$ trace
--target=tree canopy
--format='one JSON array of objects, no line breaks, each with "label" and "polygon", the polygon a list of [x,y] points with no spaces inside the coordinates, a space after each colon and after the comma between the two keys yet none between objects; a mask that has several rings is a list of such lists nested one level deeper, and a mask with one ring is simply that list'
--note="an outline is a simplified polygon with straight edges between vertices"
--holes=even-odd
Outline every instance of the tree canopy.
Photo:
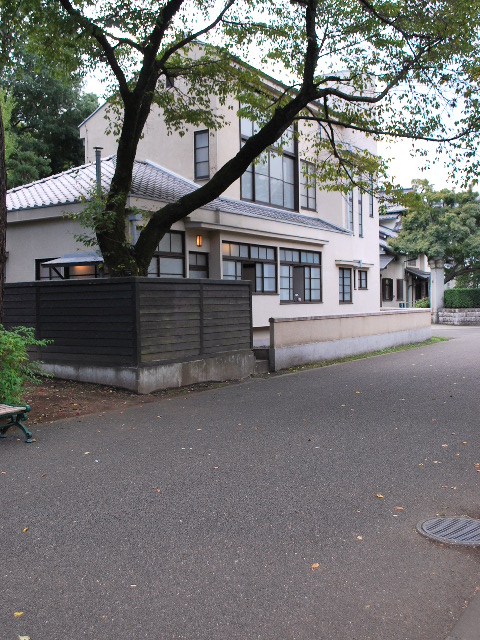
[{"label": "tree canopy", "polygon": [[84,159],[84,148],[78,134],[78,124],[98,106],[98,96],[82,93],[82,78],[68,74],[60,75],[54,66],[44,64],[43,60],[30,53],[23,53],[20,64],[0,78],[0,85],[8,88],[8,96],[12,103],[9,120],[9,128],[12,138],[13,149],[7,156],[7,176],[9,189],[65,170],[83,163]]},{"label": "tree canopy", "polygon": [[445,189],[435,192],[427,181],[419,181],[414,184],[413,190],[405,196],[406,213],[402,218],[402,229],[397,238],[389,239],[389,243],[395,251],[411,255],[425,254],[430,259],[442,258],[446,262],[445,275],[445,282],[461,277],[462,282],[476,280],[480,274],[480,204],[477,194],[470,189],[459,193]]},{"label": "tree canopy", "polygon": [[[106,65],[116,89],[118,147],[116,169],[104,206],[104,214],[95,225],[96,236],[105,261],[112,276],[127,272],[144,275],[159,241],[172,225],[219,195],[238,178],[264,149],[274,144],[295,120],[316,121],[321,134],[315,137],[316,150],[322,159],[318,166],[318,180],[328,188],[342,188],[351,179],[366,190],[371,187],[365,177],[380,168],[378,158],[344,143],[346,133],[361,131],[378,139],[383,136],[416,138],[449,143],[452,150],[460,147],[472,159],[476,150],[478,78],[477,35],[480,0],[304,0],[198,0],[153,0],[143,3],[127,3],[116,0],[99,4],[57,0],[78,38],[89,39],[91,65]],[[259,129],[204,186],[153,213],[133,246],[125,232],[125,209],[138,142],[153,104],[158,103],[169,126],[176,131],[191,123],[217,128],[225,123],[210,109],[209,96],[213,93],[224,101],[230,95],[242,105],[240,114],[260,123]],[[241,60],[250,61],[252,51],[256,52],[255,66],[283,79],[283,90],[270,86],[263,76]],[[164,89],[172,78],[188,84],[188,91]],[[195,54],[191,46],[201,38],[204,43]]]},{"label": "tree canopy", "polygon": [[[10,73],[20,74],[24,55],[32,51],[45,66],[51,65],[59,75],[77,74],[83,63],[83,54],[92,53],[88,48],[88,40],[79,39],[75,27],[70,20],[65,20],[65,15],[55,0],[0,0],[0,78],[4,78]],[[15,106],[15,100],[0,88],[1,97],[0,102],[0,324],[3,316],[3,288],[5,276],[6,256],[6,232],[7,220],[6,197],[7,184],[6,167],[6,153],[10,160],[14,155],[16,147],[14,133],[11,126],[11,114]],[[7,123],[6,136],[3,123],[5,119]]]}]

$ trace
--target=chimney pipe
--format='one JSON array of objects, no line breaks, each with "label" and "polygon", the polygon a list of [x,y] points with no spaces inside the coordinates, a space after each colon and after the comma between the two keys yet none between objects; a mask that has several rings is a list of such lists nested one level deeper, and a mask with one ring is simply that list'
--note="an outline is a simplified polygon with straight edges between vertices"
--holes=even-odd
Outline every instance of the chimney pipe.
[{"label": "chimney pipe", "polygon": [[96,175],[96,187],[97,197],[100,198],[102,194],[101,173],[101,153],[102,147],[94,147],[95,153]]}]

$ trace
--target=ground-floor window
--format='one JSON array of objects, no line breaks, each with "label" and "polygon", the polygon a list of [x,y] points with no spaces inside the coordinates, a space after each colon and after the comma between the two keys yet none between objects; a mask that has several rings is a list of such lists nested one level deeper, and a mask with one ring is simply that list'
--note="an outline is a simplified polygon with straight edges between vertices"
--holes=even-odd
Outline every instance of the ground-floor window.
[{"label": "ground-floor window", "polygon": [[428,282],[426,281],[417,281],[415,284],[415,300],[419,300],[425,298],[429,296],[428,286]]},{"label": "ground-floor window", "polygon": [[352,269],[348,268],[339,268],[339,302],[344,303],[352,303]]},{"label": "ground-floor window", "polygon": [[222,246],[223,264],[223,278],[227,280],[248,280],[252,282],[254,293],[276,293],[276,249],[272,247],[230,242],[223,242]]},{"label": "ground-floor window", "polygon": [[382,300],[385,301],[392,301],[393,299],[393,279],[389,278],[383,278],[382,281]]},{"label": "ground-floor window", "polygon": [[64,267],[60,267],[54,266],[43,265],[43,263],[58,258],[58,256],[55,258],[51,258],[35,259],[35,280],[58,280],[65,279],[65,271]]},{"label": "ground-floor window", "polygon": [[193,252],[189,252],[189,272],[190,278],[209,278],[208,253]]},{"label": "ground-floor window", "polygon": [[100,267],[100,263],[84,264],[76,264],[72,263],[67,266],[43,264],[51,260],[57,260],[58,258],[35,259],[35,277],[36,281],[51,280],[82,279],[93,279],[103,277],[109,274],[103,263]]},{"label": "ground-floor window", "polygon": [[149,267],[148,274],[149,277],[174,277],[172,278],[184,277],[185,273],[184,260],[184,233],[172,231],[166,233],[160,242]]},{"label": "ground-floor window", "polygon": [[284,302],[321,302],[322,298],[321,275],[321,254],[316,252],[295,250],[292,249],[280,248],[280,300]]},{"label": "ground-floor window", "polygon": [[402,279],[397,279],[396,282],[396,297],[398,301],[403,301],[404,299],[404,280]]}]

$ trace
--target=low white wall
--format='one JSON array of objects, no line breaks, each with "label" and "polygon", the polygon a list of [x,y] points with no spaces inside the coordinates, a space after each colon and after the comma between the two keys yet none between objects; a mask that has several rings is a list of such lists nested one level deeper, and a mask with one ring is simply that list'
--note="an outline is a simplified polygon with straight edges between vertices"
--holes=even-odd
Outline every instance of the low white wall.
[{"label": "low white wall", "polygon": [[292,366],[345,357],[427,340],[432,336],[430,309],[407,309],[405,310],[384,310],[378,313],[308,318],[280,319],[270,318],[270,369],[275,371]]}]

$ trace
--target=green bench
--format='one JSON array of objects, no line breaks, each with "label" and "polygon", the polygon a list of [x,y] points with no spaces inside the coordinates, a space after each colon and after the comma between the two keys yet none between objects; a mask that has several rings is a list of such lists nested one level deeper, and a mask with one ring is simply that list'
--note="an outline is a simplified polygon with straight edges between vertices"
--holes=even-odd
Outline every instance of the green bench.
[{"label": "green bench", "polygon": [[[30,410],[30,406],[26,405],[22,406],[18,406],[6,404],[0,404],[0,438],[5,438],[7,430],[11,427],[15,426],[20,428],[26,436],[26,442],[29,443],[33,442],[32,434],[24,425],[21,421],[26,421],[28,418],[27,414]],[[2,424],[6,420],[6,424]]]}]

